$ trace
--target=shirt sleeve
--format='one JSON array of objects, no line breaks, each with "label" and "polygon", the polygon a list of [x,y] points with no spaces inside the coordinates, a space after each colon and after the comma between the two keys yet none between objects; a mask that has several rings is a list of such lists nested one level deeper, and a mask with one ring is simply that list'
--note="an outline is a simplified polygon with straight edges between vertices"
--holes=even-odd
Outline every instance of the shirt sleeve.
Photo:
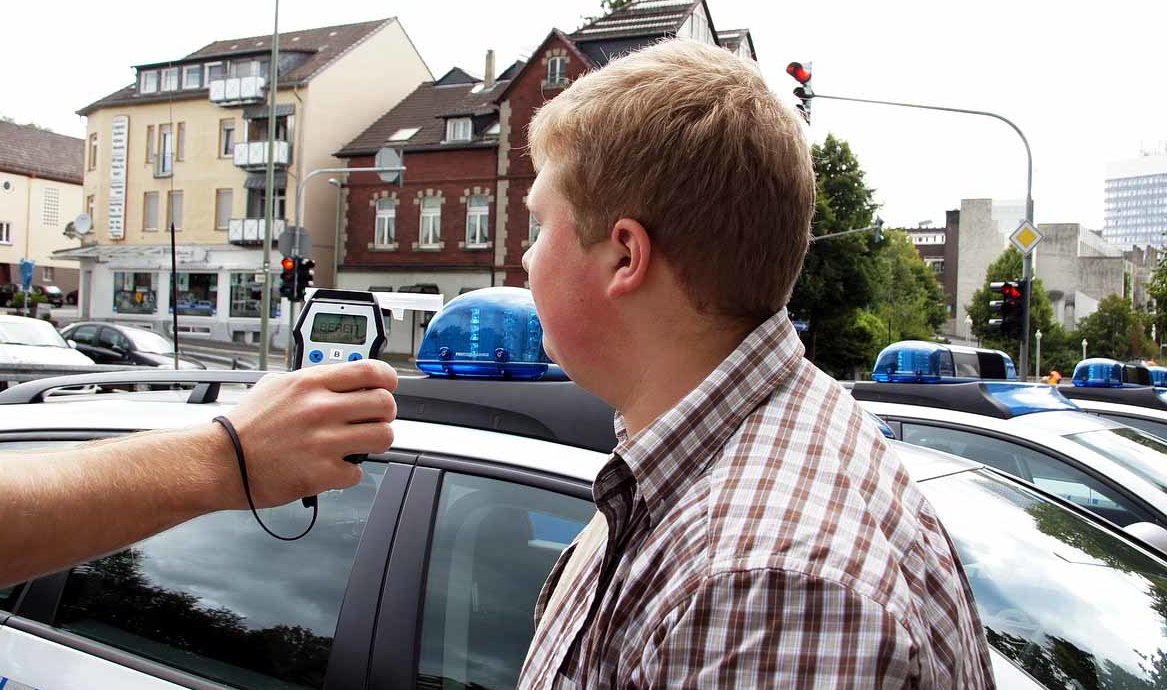
[{"label": "shirt sleeve", "polygon": [[913,686],[917,679],[915,654],[908,632],[883,607],[834,582],[797,573],[768,569],[725,573],[704,578],[664,616],[649,639],[631,685],[640,688],[747,688],[751,687],[830,688],[897,688]]}]

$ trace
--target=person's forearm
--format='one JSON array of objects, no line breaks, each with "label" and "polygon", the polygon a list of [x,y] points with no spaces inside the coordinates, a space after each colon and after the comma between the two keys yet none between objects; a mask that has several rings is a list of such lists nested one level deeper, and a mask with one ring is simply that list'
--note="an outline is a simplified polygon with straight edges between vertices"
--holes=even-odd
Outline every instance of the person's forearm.
[{"label": "person's forearm", "polygon": [[197,428],[139,434],[112,442],[102,442],[61,451],[0,454],[0,554],[0,585],[14,583],[109,553],[196,516],[230,506],[233,492],[241,493],[232,448],[222,430],[209,424]]}]

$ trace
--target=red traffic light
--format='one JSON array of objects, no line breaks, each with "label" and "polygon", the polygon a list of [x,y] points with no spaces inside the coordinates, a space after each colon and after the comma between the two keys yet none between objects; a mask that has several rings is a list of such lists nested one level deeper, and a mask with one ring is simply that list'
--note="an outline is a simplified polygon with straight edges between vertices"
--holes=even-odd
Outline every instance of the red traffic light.
[{"label": "red traffic light", "polygon": [[293,270],[296,266],[296,262],[293,257],[284,257],[281,262],[281,266],[285,271],[289,271]]},{"label": "red traffic light", "polygon": [[812,75],[811,70],[803,66],[802,63],[796,62],[790,62],[786,69],[787,73],[803,85],[807,84],[811,81]]}]

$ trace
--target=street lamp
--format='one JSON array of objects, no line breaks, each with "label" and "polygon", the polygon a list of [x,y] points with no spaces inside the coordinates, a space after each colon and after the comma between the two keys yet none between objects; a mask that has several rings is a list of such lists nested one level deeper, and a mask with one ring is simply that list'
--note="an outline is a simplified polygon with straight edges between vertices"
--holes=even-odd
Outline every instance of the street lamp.
[{"label": "street lamp", "polygon": [[343,199],[342,199],[344,183],[340,180],[336,178],[330,178],[326,181],[331,185],[335,186],[337,190],[337,198],[336,202],[337,208],[334,241],[334,252],[332,278],[332,285],[335,289],[339,287],[338,273],[339,267],[339,259],[341,248],[341,230],[343,211]]},{"label": "street lamp", "polygon": [[1081,342],[1082,352],[1082,358],[1083,360],[1087,358],[1086,350],[1088,342],[1084,337]]},{"label": "street lamp", "polygon": [[1038,328],[1035,332],[1036,345],[1035,356],[1035,378],[1040,381],[1042,377],[1040,373],[1041,369],[1040,364],[1042,332]]}]

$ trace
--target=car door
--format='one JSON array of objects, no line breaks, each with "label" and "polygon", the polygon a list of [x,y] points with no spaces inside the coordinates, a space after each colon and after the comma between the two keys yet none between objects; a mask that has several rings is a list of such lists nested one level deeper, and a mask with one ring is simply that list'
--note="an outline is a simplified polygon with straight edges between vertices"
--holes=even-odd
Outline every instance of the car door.
[{"label": "car door", "polygon": [[[368,657],[372,626],[366,618],[376,610],[399,513],[413,469],[413,454],[391,452],[365,462],[365,477],[359,485],[320,496],[318,520],[309,534],[295,542],[279,542],[262,532],[248,511],[227,511],[204,516],[145,540],[125,550],[23,586],[10,616],[0,628],[0,675],[27,686],[60,689],[99,687],[269,688],[323,688],[331,663],[345,663],[354,656]],[[266,524],[279,535],[302,532],[311,513],[298,504],[260,511]],[[354,683],[336,687],[363,687],[368,663],[349,670]]]},{"label": "car door", "polygon": [[76,349],[91,358],[97,363],[104,363],[103,356],[100,352],[101,349],[98,342],[98,334],[100,327],[94,324],[85,324],[66,331],[64,337],[73,340],[76,344]]},{"label": "car door", "polygon": [[[472,687],[495,690],[514,689],[534,629],[533,612],[539,592],[558,556],[595,513],[588,483],[459,457],[421,454],[405,501],[377,617],[368,688]],[[354,687],[355,678],[345,675],[353,663],[330,666],[329,687]]]}]

